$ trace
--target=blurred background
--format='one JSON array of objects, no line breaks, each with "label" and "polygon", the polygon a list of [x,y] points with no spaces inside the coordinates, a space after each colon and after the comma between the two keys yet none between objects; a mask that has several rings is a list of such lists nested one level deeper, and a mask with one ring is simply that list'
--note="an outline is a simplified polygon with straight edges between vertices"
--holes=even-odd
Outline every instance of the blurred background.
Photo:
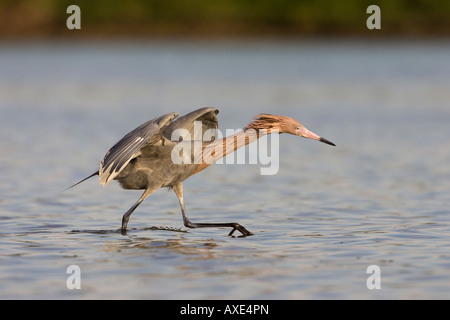
[{"label": "blurred background", "polygon": [[[450,0],[397,0],[375,1],[162,0],[126,1],[0,0],[0,241],[0,298],[295,299],[450,298],[450,217],[450,146]],[[187,232],[148,229],[153,226],[183,227],[177,200],[172,192],[157,191],[144,201],[132,215],[127,237],[117,232],[124,212],[139,198],[141,191],[123,191],[115,182],[103,189],[95,178],[67,191],[59,192],[99,169],[98,165],[109,148],[131,129],[166,112],[183,114],[204,106],[219,107],[219,125],[222,130],[242,128],[257,114],[263,112],[294,117],[312,131],[335,143],[335,147],[286,135],[280,136],[280,163],[277,175],[260,176],[260,165],[215,165],[184,182],[184,200],[192,222],[239,222],[256,235],[244,239],[230,238],[226,229],[194,229]],[[82,273],[81,290],[68,290],[66,266],[79,265]],[[74,4],[81,8],[81,30],[69,30],[66,26],[68,6]],[[369,290],[366,285],[368,265],[378,265],[381,270],[381,290]],[[381,29],[370,30],[366,26],[368,5],[378,5],[381,11]]]},{"label": "blurred background", "polygon": [[426,1],[422,0],[366,1],[351,0],[343,2],[335,0],[323,1],[287,0],[276,1],[266,0],[249,0],[245,1],[233,0],[199,1],[180,0],[176,1],[152,0],[109,1],[105,0],[92,1],[28,0],[1,0],[0,5],[0,36],[5,37],[37,37],[76,36],[64,27],[66,19],[65,10],[71,3],[80,6],[82,13],[82,30],[75,34],[89,37],[96,36],[145,36],[158,37],[175,36],[179,37],[280,36],[330,36],[355,35],[374,36],[367,32],[365,21],[368,16],[365,11],[369,5],[378,5],[382,10],[382,30],[376,35],[427,36],[448,35],[450,27],[450,3],[445,0]]}]

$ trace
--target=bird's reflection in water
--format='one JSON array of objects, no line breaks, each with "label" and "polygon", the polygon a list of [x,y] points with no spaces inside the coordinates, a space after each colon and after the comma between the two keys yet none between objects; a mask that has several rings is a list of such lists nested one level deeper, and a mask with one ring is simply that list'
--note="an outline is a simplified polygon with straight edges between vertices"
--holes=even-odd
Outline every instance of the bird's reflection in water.
[{"label": "bird's reflection in water", "polygon": [[[168,258],[171,256],[176,257],[184,257],[189,256],[189,260],[201,260],[214,259],[218,253],[213,250],[219,247],[221,240],[213,239],[186,238],[185,235],[190,232],[184,229],[161,226],[152,226],[154,227],[136,228],[131,228],[126,237],[122,237],[120,229],[112,230],[73,230],[69,233],[85,233],[111,235],[116,234],[121,235],[120,238],[112,238],[104,243],[103,250],[107,252],[120,252],[128,254],[142,254],[142,249],[147,250],[158,256],[158,252]],[[156,232],[153,236],[152,231]]]}]

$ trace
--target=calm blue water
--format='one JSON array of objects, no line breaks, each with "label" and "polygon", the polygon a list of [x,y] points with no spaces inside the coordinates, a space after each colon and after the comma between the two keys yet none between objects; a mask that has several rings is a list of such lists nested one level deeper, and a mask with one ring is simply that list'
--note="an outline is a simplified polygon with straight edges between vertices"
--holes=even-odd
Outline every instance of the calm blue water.
[{"label": "calm blue water", "polygon": [[[450,299],[450,64],[450,41],[411,42],[394,40],[373,42],[340,41],[330,42],[245,41],[213,42],[95,43],[45,42],[0,44],[0,228],[0,298],[89,299],[125,298],[133,299]],[[261,176],[258,165],[215,165],[185,182],[184,195],[188,214],[193,222],[217,222],[238,221],[255,234],[245,238],[227,238],[228,230],[219,228],[185,230],[175,194],[162,189],[146,199],[131,217],[128,236],[117,233],[123,213],[139,198],[141,191],[123,191],[115,182],[103,189],[95,178],[65,192],[60,191],[95,171],[107,150],[127,132],[144,122],[166,112],[185,113],[205,105],[220,108],[219,125],[224,130],[244,127],[254,115],[263,112],[294,117],[314,132],[336,143],[337,147],[286,135],[280,136],[280,167],[277,175]],[[81,289],[69,290],[66,285],[68,265],[80,266]],[[366,283],[370,264],[379,266],[381,289],[368,290]],[[187,231],[155,230],[151,226],[166,226]]]}]

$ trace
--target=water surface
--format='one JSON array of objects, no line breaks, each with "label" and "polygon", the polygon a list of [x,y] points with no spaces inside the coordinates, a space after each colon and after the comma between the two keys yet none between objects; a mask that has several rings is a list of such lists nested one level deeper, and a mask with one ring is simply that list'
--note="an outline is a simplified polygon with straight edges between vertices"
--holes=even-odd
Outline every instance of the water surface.
[{"label": "water surface", "polygon": [[[0,48],[0,139],[2,183],[0,187],[0,298],[89,299],[337,299],[450,299],[449,208],[450,198],[450,89],[450,43],[390,41],[382,42],[282,42],[232,42],[88,43],[1,43]],[[147,120],[167,112],[185,113],[205,105],[218,107],[220,128],[241,129],[255,114],[263,112],[290,116],[334,143],[335,147],[286,135],[280,136],[280,167],[277,175],[261,176],[258,165],[216,165],[184,182],[184,197],[190,219],[195,222],[239,222],[255,234],[249,238],[228,238],[229,230],[216,228],[187,230],[183,227],[178,202],[172,191],[160,190],[144,201],[131,217],[128,236],[118,233],[122,214],[139,198],[141,191],[123,191],[115,182],[103,189],[95,178],[65,192],[60,191],[93,172],[108,149],[126,133]],[[68,265],[79,265],[81,272],[81,290],[69,290],[66,285]],[[381,290],[368,290],[366,268],[375,264],[381,269]],[[174,228],[162,230],[153,226]]]}]

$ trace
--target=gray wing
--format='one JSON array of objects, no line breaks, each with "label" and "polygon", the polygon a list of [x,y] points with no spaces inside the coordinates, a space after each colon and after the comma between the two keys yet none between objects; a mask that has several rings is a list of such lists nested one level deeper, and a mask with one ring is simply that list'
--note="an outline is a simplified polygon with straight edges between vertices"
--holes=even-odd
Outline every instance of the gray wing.
[{"label": "gray wing", "polygon": [[[202,108],[189,113],[184,116],[178,118],[165,128],[163,132],[163,137],[171,141],[172,134],[175,130],[179,129],[183,129],[188,130],[185,132],[190,134],[191,140],[202,140],[202,137],[198,135],[200,132],[194,132],[194,121],[201,121],[201,133],[202,135],[206,130],[211,129],[218,129],[218,120],[216,115],[220,112],[218,109],[211,107],[205,107],[207,108]],[[183,140],[185,140],[187,136],[183,136]]]},{"label": "gray wing", "polygon": [[116,177],[129,162],[140,154],[140,150],[143,146],[153,144],[160,140],[162,131],[168,126],[171,121],[179,115],[178,113],[171,112],[173,113],[168,113],[143,124],[127,134],[109,150],[100,164],[99,177],[100,183],[105,186]]}]

